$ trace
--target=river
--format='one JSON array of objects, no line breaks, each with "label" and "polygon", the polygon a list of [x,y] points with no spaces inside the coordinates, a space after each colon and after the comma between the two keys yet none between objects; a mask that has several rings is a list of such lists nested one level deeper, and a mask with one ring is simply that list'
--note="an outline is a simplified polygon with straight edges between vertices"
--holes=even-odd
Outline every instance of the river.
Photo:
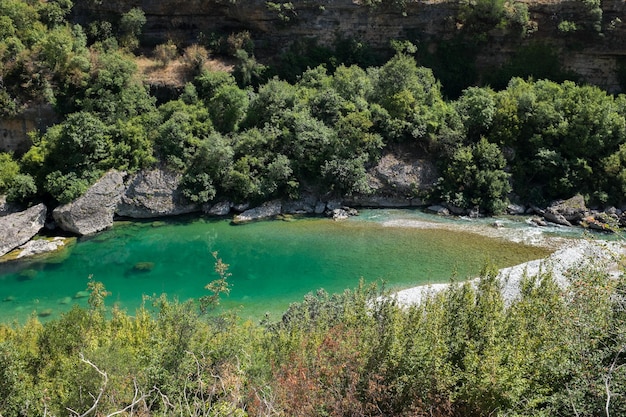
[{"label": "river", "polygon": [[446,220],[411,210],[365,210],[358,216],[339,222],[324,218],[303,218],[267,221],[235,226],[226,219],[183,217],[160,221],[117,222],[113,228],[91,237],[82,238],[62,255],[36,260],[6,262],[0,265],[0,322],[23,321],[31,314],[37,314],[44,320],[56,317],[76,304],[87,306],[86,288],[89,278],[102,282],[111,294],[106,300],[108,306],[117,305],[132,314],[145,296],[164,294],[182,300],[208,295],[204,285],[215,279],[213,251],[229,266],[231,293],[222,299],[222,308],[238,308],[241,317],[259,319],[268,313],[276,320],[291,302],[300,301],[306,293],[323,287],[328,293],[356,287],[361,278],[368,282],[384,280],[390,288],[398,289],[431,283],[448,282],[453,275],[460,279],[476,276],[487,261],[501,268],[544,257],[551,252],[545,245],[546,233],[530,228],[520,221],[503,220],[501,229],[492,227],[493,220]]}]

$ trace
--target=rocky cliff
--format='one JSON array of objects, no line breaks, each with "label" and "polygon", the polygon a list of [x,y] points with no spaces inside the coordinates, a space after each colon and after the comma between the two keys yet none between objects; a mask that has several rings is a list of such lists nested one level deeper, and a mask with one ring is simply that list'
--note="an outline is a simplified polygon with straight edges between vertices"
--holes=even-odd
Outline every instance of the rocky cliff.
[{"label": "rocky cliff", "polygon": [[[419,0],[368,2],[360,0],[299,0],[270,2],[263,0],[194,0],[182,2],[173,0],[115,0],[104,2],[76,1],[75,19],[83,23],[89,19],[118,16],[134,7],[142,8],[147,18],[143,42],[148,45],[155,45],[170,39],[177,41],[196,42],[205,34],[249,31],[255,41],[257,54],[268,56],[279,52],[297,39],[316,38],[320,44],[330,44],[338,37],[353,38],[379,49],[388,48],[391,39],[407,39],[419,42],[419,47],[434,53],[442,41],[449,40],[458,34],[480,37],[482,41],[474,63],[479,73],[504,64],[521,47],[539,42],[549,45],[558,56],[563,69],[577,74],[580,81],[594,84],[613,92],[622,91],[619,75],[626,65],[626,3],[622,0],[604,0],[599,7],[591,6],[592,1],[568,0],[522,0],[516,3],[528,9],[527,35],[523,36],[511,29],[522,18],[511,2],[504,4],[510,19],[508,24],[493,23],[479,34],[467,32],[467,16],[458,0]],[[380,3],[375,8],[366,3]]]}]

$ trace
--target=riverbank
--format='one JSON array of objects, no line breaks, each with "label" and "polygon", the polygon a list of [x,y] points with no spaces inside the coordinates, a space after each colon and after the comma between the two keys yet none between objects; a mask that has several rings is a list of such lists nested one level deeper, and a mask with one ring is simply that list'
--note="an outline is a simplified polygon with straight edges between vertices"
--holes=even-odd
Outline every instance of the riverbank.
[{"label": "riverbank", "polygon": [[[565,288],[568,284],[568,273],[575,268],[584,268],[592,265],[596,268],[603,268],[613,275],[620,274],[620,261],[626,253],[626,248],[622,242],[607,242],[595,240],[587,240],[551,239],[552,243],[560,242],[560,247],[552,254],[546,258],[527,262],[499,270],[497,277],[502,286],[502,292],[505,302],[509,303],[520,295],[520,285],[524,277],[551,272],[553,278],[560,287]],[[400,304],[408,306],[421,303],[424,298],[448,288],[452,284],[433,284],[409,288],[392,294]],[[479,277],[469,281],[473,285],[477,285]],[[433,227],[428,224],[421,224],[422,227]]]}]

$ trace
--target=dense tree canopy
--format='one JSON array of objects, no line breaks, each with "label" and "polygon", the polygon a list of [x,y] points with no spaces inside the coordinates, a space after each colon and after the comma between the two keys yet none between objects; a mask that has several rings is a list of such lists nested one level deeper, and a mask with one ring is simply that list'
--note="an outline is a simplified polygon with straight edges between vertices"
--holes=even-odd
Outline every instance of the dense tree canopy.
[{"label": "dense tree canopy", "polygon": [[[94,20],[86,30],[65,20],[72,6],[70,1],[40,2],[5,0],[0,3],[1,60],[0,111],[5,115],[14,114],[27,103],[47,102],[55,106],[61,120],[58,125],[33,135],[35,144],[23,158],[13,157],[9,167],[19,166],[12,180],[3,180],[3,191],[18,200],[32,201],[34,194],[66,202],[81,194],[105,169],[116,168],[132,171],[160,164],[183,174],[184,193],[191,201],[208,202],[215,198],[258,201],[277,196],[295,197],[304,189],[339,195],[369,192],[367,172],[387,149],[402,144],[437,162],[441,178],[429,197],[467,208],[477,208],[485,212],[500,212],[512,196],[519,202],[541,204],[581,192],[590,204],[621,205],[626,187],[626,98],[610,95],[597,88],[568,82],[514,78],[500,91],[477,86],[464,89],[457,100],[444,100],[441,85],[430,69],[418,65],[416,48],[408,42],[395,42],[396,54],[379,66],[358,67],[347,51],[344,61],[318,59],[324,64],[295,69],[288,76],[263,79],[264,70],[254,59],[251,34],[232,34],[219,46],[243,66],[232,74],[203,67],[206,57],[192,65],[195,76],[174,99],[157,102],[139,76],[132,52],[146,20],[142,10],[132,9],[119,18],[119,31],[106,30],[106,21]],[[501,2],[484,2],[471,8],[471,20],[493,12],[494,22],[508,12]],[[190,58],[201,53],[202,45],[193,45],[184,52]],[[268,67],[266,74],[283,74],[285,67],[280,72]],[[349,47],[346,40],[335,45]]]}]

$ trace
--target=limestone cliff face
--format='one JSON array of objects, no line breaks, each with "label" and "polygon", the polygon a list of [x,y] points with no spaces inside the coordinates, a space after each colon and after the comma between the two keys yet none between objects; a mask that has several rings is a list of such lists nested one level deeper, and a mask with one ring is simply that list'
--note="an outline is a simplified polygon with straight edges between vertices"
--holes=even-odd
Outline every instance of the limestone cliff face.
[{"label": "limestone cliff face", "polygon": [[55,114],[51,106],[33,106],[15,117],[11,118],[0,119],[0,152],[11,152],[19,156],[26,152],[32,144],[28,136],[28,132],[39,129],[43,130],[57,121]]},{"label": "limestone cliff face", "polygon": [[[421,39],[421,47],[436,48],[439,40],[448,39],[463,30],[463,24],[459,20],[460,2],[456,0],[407,0],[403,10],[387,2],[375,8],[363,5],[357,0],[299,0],[270,2],[263,0],[191,0],[183,2],[176,0],[114,0],[103,2],[84,0],[75,3],[75,16],[79,22],[90,16],[115,16],[137,7],[145,11],[148,21],[144,29],[144,42],[154,45],[170,39],[195,42],[200,33],[250,31],[255,41],[258,55],[276,53],[299,37],[316,38],[321,44],[330,44],[339,36],[357,38],[375,48],[387,48],[391,39]],[[536,31],[522,40],[496,27],[488,33],[489,39],[482,47],[476,59],[476,69],[485,71],[505,61],[519,47],[539,40],[550,44],[559,55],[563,68],[579,75],[581,81],[598,85],[612,92],[621,91],[617,74],[626,56],[626,3],[622,0],[602,0],[600,20],[579,0],[520,0],[528,6],[531,20],[536,23]],[[558,25],[563,21],[575,22],[580,29],[574,33],[559,32]],[[593,28],[599,24],[600,34]]]}]

